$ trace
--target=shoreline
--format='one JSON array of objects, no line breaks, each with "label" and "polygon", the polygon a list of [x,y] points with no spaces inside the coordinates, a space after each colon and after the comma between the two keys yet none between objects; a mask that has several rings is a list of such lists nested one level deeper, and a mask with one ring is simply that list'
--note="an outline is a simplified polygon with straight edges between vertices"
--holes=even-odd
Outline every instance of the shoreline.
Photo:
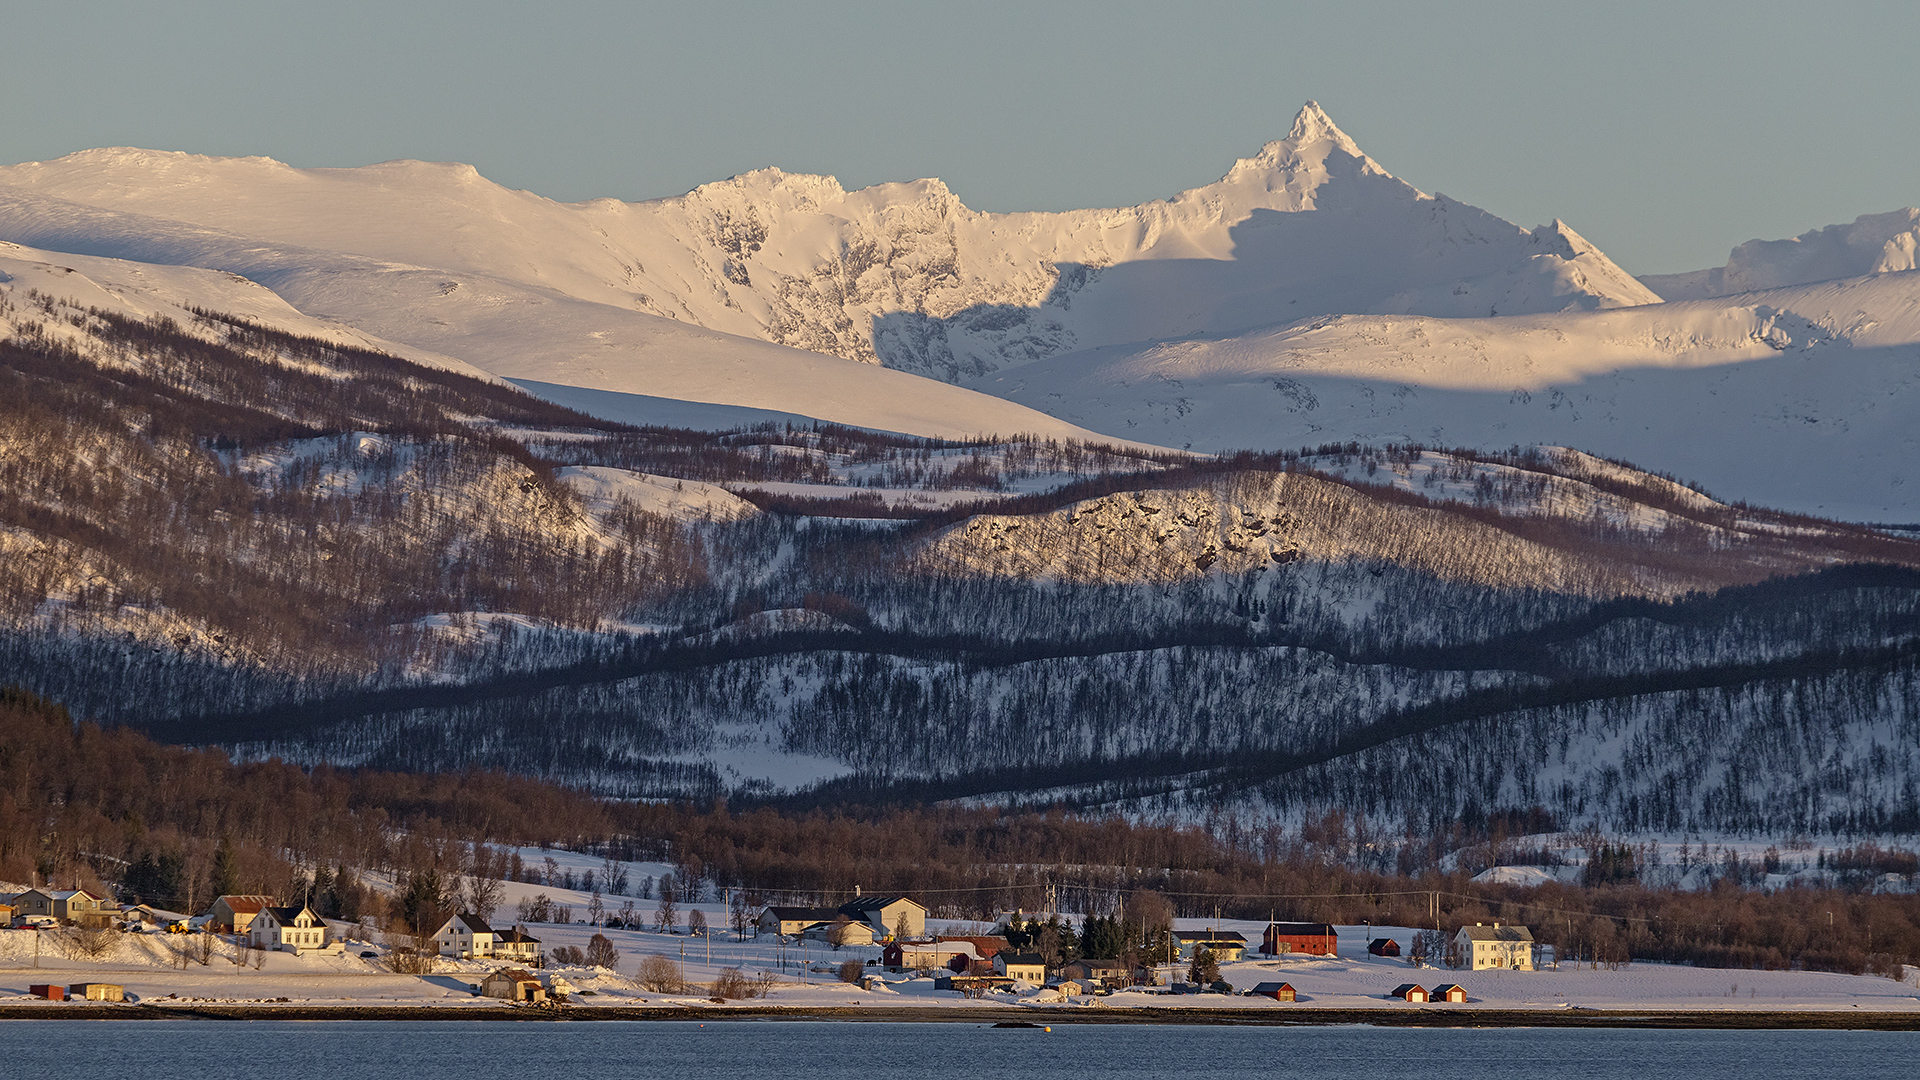
[{"label": "shoreline", "polygon": [[1132,1024],[1211,1026],[1313,1026],[1703,1029],[1749,1030],[1766,1029],[1920,1031],[1920,1011],[1759,1011],[1438,1009],[1434,1008],[1241,1010],[1208,1008],[1179,1009],[980,1007],[953,1010],[921,1007],[852,1008],[791,1006],[661,1007],[564,1006],[557,1008],[498,1006],[260,1005],[50,1004],[40,1005],[0,1005],[0,1022],[15,1020],[397,1021],[596,1022],[698,1021],[703,1022],[996,1023],[1019,1022],[1035,1025]]}]

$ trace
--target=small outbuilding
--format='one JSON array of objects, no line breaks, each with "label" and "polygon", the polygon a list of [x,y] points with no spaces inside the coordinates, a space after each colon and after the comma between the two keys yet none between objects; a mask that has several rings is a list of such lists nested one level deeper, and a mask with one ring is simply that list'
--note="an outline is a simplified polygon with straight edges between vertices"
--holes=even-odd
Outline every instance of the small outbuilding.
[{"label": "small outbuilding", "polygon": [[70,985],[67,989],[69,998],[75,1000],[121,1002],[125,1000],[124,987],[118,984],[100,983],[82,983]]},{"label": "small outbuilding", "polygon": [[538,978],[529,971],[522,969],[502,968],[488,975],[480,984],[482,995],[517,1002],[544,1003],[547,997],[546,990]]},{"label": "small outbuilding", "polygon": [[1402,955],[1401,948],[1397,940],[1390,938],[1376,938],[1369,942],[1367,950],[1370,955],[1385,957],[1398,957]]},{"label": "small outbuilding", "polygon": [[1466,990],[1461,985],[1449,983],[1434,988],[1431,994],[1432,1001],[1459,1003],[1465,1003],[1468,999]]},{"label": "small outbuilding", "polygon": [[1426,1003],[1430,1001],[1429,991],[1417,984],[1402,984],[1394,989],[1388,996],[1394,998],[1415,1003]]},{"label": "small outbuilding", "polygon": [[1282,982],[1263,982],[1254,987],[1254,995],[1269,997],[1277,1001],[1292,1002],[1297,1001],[1297,993],[1290,983]]},{"label": "small outbuilding", "polygon": [[30,996],[41,998],[51,1001],[65,1001],[67,991],[65,986],[54,984],[32,984],[29,988]]}]

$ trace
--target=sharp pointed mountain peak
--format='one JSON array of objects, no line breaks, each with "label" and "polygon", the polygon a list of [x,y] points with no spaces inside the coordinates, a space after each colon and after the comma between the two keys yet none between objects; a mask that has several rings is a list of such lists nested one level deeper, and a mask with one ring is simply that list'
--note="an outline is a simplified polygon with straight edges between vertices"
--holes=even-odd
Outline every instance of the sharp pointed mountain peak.
[{"label": "sharp pointed mountain peak", "polygon": [[1315,142],[1328,141],[1351,156],[1364,157],[1356,143],[1338,127],[1316,101],[1309,100],[1299,111],[1284,142],[1292,145],[1296,150]]}]

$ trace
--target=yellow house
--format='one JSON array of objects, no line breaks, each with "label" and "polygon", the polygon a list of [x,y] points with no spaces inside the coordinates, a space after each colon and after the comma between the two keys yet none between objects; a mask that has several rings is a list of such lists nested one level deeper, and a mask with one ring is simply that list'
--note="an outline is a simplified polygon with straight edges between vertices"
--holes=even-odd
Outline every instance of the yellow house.
[{"label": "yellow house", "polygon": [[1532,970],[1533,939],[1528,928],[1495,922],[1490,927],[1479,923],[1460,928],[1455,937],[1456,967],[1474,970],[1489,969]]}]

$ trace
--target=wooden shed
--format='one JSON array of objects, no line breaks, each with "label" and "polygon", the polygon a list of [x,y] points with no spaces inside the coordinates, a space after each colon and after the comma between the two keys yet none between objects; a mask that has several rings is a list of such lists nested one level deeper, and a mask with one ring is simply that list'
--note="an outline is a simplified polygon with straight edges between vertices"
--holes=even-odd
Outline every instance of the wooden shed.
[{"label": "wooden shed", "polygon": [[1401,948],[1396,939],[1389,938],[1377,938],[1370,941],[1368,945],[1368,953],[1375,956],[1388,957],[1398,957],[1402,955]]},{"label": "wooden shed", "polygon": [[1429,991],[1417,984],[1402,984],[1394,989],[1388,996],[1394,998],[1416,1003],[1425,1003],[1430,1001]]},{"label": "wooden shed", "polygon": [[42,998],[51,1001],[62,1001],[66,999],[66,986],[54,984],[32,984],[29,988],[30,996]]},{"label": "wooden shed", "polygon": [[502,968],[488,975],[481,982],[481,992],[484,996],[536,1003],[542,1003],[547,999],[546,990],[537,977],[524,969]]},{"label": "wooden shed", "polygon": [[1468,999],[1466,990],[1460,984],[1445,984],[1435,988],[1431,993],[1432,1000],[1444,1002],[1465,1003]]},{"label": "wooden shed", "polygon": [[1256,995],[1269,997],[1277,1001],[1292,1002],[1297,1001],[1297,993],[1290,983],[1282,982],[1264,982],[1257,985],[1253,991]]},{"label": "wooden shed", "polygon": [[120,1002],[125,1000],[124,987],[118,984],[100,983],[71,984],[67,989],[69,997],[74,1000]]}]

